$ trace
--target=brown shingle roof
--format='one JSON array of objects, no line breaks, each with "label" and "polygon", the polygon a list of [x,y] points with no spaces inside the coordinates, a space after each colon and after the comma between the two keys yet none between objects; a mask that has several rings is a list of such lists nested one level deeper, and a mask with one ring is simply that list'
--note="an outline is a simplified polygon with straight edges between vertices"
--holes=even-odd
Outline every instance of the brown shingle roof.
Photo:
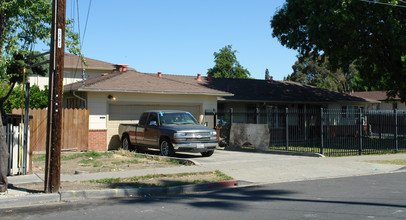
[{"label": "brown shingle roof", "polygon": [[88,65],[87,67],[82,63],[80,57],[72,54],[66,53],[65,52],[64,61],[64,66],[65,68],[76,69],[74,68],[83,69],[81,68],[90,69],[97,69],[108,70],[112,71],[114,68],[114,64],[89,58],[85,58]]},{"label": "brown shingle roof", "polygon": [[[360,92],[352,92],[351,95],[364,98],[367,99],[381,101],[387,101],[388,99],[387,93],[384,91],[364,91]],[[399,97],[397,96],[396,95],[395,100],[399,100]]]},{"label": "brown shingle roof", "polygon": [[208,94],[222,96],[224,100],[235,101],[251,101],[281,103],[324,103],[347,102],[366,103],[375,102],[363,98],[306,85],[294,82],[286,81],[277,81],[275,80],[271,83],[265,80],[245,79],[228,79],[214,78],[209,82],[206,77],[201,77],[201,81],[196,80],[197,76],[187,76],[162,74],[160,79],[156,73],[142,73],[130,70],[125,72],[116,72],[86,80],[84,88],[81,82],[74,83],[65,86],[65,91],[75,90],[78,91],[110,91],[125,92],[148,93],[194,94]]},{"label": "brown shingle roof", "polygon": [[370,101],[360,97],[357,97],[320,88],[290,81],[278,81],[274,80],[271,82],[266,80],[246,79],[224,79],[216,78],[211,81],[210,86],[217,89],[221,88],[226,91],[235,95],[231,97],[226,97],[223,99],[230,101],[255,101],[260,102],[283,103],[333,103],[337,102],[358,103],[366,103]]},{"label": "brown shingle roof", "polygon": [[156,74],[142,73],[131,70],[124,72],[115,72],[86,80],[85,82],[85,86],[82,86],[82,81],[64,86],[65,91],[70,91],[74,90],[79,91],[109,91],[124,92],[147,93],[156,93],[179,94],[203,94],[208,95],[229,96],[233,94],[209,87],[206,82],[196,80],[195,77],[187,76],[163,75],[160,79]]}]

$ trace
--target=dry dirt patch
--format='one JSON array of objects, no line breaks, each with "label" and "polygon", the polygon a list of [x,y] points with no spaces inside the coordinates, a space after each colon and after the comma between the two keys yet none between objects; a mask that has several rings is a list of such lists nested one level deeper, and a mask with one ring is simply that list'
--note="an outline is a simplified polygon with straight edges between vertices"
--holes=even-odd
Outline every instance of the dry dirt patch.
[{"label": "dry dirt patch", "polygon": [[[132,152],[120,150],[115,152],[63,152],[61,159],[61,174],[73,174],[86,175],[86,173],[122,171],[136,169],[156,168],[180,166],[190,166],[194,164],[186,161],[180,161],[168,158],[145,154],[136,154]],[[76,182],[65,181],[61,182],[61,191],[74,190],[102,189],[106,189],[126,187],[130,186],[135,187],[151,187],[164,186],[181,185],[193,183],[212,182],[232,179],[218,171],[213,172],[195,173],[169,175],[152,175],[141,177],[110,179]],[[45,154],[36,154],[33,158],[33,173],[43,174],[45,170]],[[35,192],[44,190],[44,183],[32,183],[28,184],[20,184],[12,187],[19,188]]]},{"label": "dry dirt patch", "polygon": [[[189,165],[193,165],[190,163],[184,163],[174,160],[168,158],[145,154],[136,154],[132,152],[120,150],[121,151],[109,152],[96,152],[92,151],[86,152],[63,152],[61,158],[61,174],[95,173],[96,172],[109,172],[130,170],[137,169],[156,168]],[[45,154],[38,154],[33,156],[33,173],[38,173],[40,174],[45,172]]]}]

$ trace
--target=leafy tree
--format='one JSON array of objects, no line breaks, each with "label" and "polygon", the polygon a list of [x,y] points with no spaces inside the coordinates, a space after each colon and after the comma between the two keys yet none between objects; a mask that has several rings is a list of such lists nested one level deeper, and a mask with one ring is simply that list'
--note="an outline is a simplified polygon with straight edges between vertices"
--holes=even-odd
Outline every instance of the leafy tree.
[{"label": "leafy tree", "polygon": [[324,59],[320,56],[316,58],[312,57],[300,58],[292,67],[293,73],[285,78],[285,80],[293,81],[315,86],[321,88],[329,89],[330,90],[344,93],[350,91],[352,87],[352,80],[356,72],[354,65],[351,65],[347,72],[343,71],[342,69],[332,70],[329,64],[328,59]]},{"label": "leafy tree", "polygon": [[227,45],[218,52],[214,52],[215,61],[215,66],[212,68],[208,69],[208,71],[207,75],[210,75],[215,78],[240,78],[244,79],[249,78],[250,74],[248,70],[243,68],[239,63],[237,60],[235,53],[237,53],[237,51],[236,50],[232,50],[232,46],[231,45]]},{"label": "leafy tree", "polygon": [[265,80],[270,80],[269,70],[267,68],[265,71]]},{"label": "leafy tree", "polygon": [[[23,78],[23,69],[27,64],[35,62],[34,60],[24,61],[32,54],[28,52],[33,44],[39,40],[45,42],[49,42],[52,17],[52,7],[51,0],[37,0],[33,1],[21,0],[0,0],[0,80],[8,84],[8,90],[3,97],[0,97],[0,119],[4,113],[4,103],[11,94],[15,85],[22,82]],[[3,126],[3,121],[0,120],[0,192],[6,191],[7,187],[7,164],[8,152],[5,141]],[[71,53],[78,54],[84,59],[79,47],[78,35],[67,28],[66,31],[66,46]],[[35,69],[29,70],[26,76],[33,73],[44,76],[46,67],[39,67]],[[67,24],[73,23],[73,20],[67,20]]]},{"label": "leafy tree", "polygon": [[386,89],[382,86],[385,85],[385,80],[383,76],[379,79],[377,79],[378,83],[373,82],[367,78],[362,78],[358,72],[355,74],[351,82],[353,90],[358,91],[382,91]]},{"label": "leafy tree", "polygon": [[49,87],[45,86],[44,90],[41,90],[38,85],[34,85],[30,87],[30,94],[29,107],[32,109],[42,109],[47,107],[48,105],[48,88]]},{"label": "leafy tree", "polygon": [[289,48],[298,50],[300,55],[306,57],[312,54],[327,56],[331,66],[335,69],[342,68],[346,73],[353,62],[356,66],[360,77],[371,84],[381,84],[382,88],[388,91],[388,96],[393,97],[398,94],[402,100],[406,102],[406,9],[396,6],[404,1],[391,1],[390,5],[376,4],[386,2],[381,0],[368,2],[356,0],[287,0],[282,7],[276,12],[271,21],[272,32],[273,37],[277,37],[281,44]]},{"label": "leafy tree", "polygon": [[[46,108],[48,104],[48,87],[46,86],[44,90],[41,90],[38,85],[33,85],[30,87],[29,108],[34,109],[39,109]],[[4,104],[4,108],[5,112],[10,113],[11,113],[13,108],[14,109],[24,108],[24,105],[22,97],[23,95],[23,88],[22,84],[20,84],[13,89],[9,97],[5,102]],[[2,96],[5,92],[9,91],[8,85],[4,82],[0,88],[0,93]]]}]

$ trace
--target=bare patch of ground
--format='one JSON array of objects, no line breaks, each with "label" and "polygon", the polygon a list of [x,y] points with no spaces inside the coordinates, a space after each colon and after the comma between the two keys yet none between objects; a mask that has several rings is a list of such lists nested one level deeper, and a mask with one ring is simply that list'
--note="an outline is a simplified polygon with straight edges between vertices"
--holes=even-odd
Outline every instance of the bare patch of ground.
[{"label": "bare patch of ground", "polygon": [[[222,176],[217,174],[216,172],[205,172],[203,173],[194,173],[179,175],[166,175],[146,176],[139,179],[130,178],[116,179],[115,180],[109,179],[94,181],[62,181],[60,191],[79,190],[91,190],[112,189],[134,187],[141,187],[145,188],[150,187],[166,187],[179,185],[192,184],[207,182],[213,182],[225,180]],[[44,183],[31,183],[29,184],[21,184],[13,186],[14,189],[20,189],[29,191],[34,192],[44,192]]]},{"label": "bare patch of ground", "polygon": [[[154,168],[169,167],[187,165],[192,165],[191,163],[187,164],[174,160],[168,158],[145,154],[136,154],[132,152],[120,150],[115,152],[63,152],[61,158],[61,174],[74,174],[85,173],[108,172],[123,171],[128,170],[139,169]],[[45,172],[45,154],[36,154],[33,158],[32,172],[41,174]]]},{"label": "bare patch of ground", "polygon": [[[182,166],[190,166],[194,164],[186,161],[180,161],[165,157],[145,154],[136,154],[132,152],[120,150],[115,152],[63,152],[61,159],[61,174],[79,174],[84,175],[87,173],[124,171],[126,170],[154,168]],[[113,188],[132,187],[157,187],[179,185],[206,182],[211,182],[232,179],[217,171],[215,172],[194,173],[170,175],[151,175],[142,177],[124,178],[76,182],[64,181],[61,182],[61,191],[76,190],[111,189]],[[45,155],[41,154],[36,154],[33,158],[33,162],[32,169],[33,173],[42,174],[45,172]],[[44,189],[44,183],[17,184],[12,188],[26,190],[34,192],[42,192]]]}]

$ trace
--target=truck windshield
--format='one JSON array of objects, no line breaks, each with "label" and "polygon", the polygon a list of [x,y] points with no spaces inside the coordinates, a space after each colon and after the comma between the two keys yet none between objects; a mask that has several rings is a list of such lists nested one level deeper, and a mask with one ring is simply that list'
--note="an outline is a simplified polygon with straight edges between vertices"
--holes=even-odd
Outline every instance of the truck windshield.
[{"label": "truck windshield", "polygon": [[199,124],[195,118],[189,113],[185,112],[175,113],[162,113],[161,111],[160,116],[160,121],[161,125],[183,125],[190,124],[195,125]]}]

